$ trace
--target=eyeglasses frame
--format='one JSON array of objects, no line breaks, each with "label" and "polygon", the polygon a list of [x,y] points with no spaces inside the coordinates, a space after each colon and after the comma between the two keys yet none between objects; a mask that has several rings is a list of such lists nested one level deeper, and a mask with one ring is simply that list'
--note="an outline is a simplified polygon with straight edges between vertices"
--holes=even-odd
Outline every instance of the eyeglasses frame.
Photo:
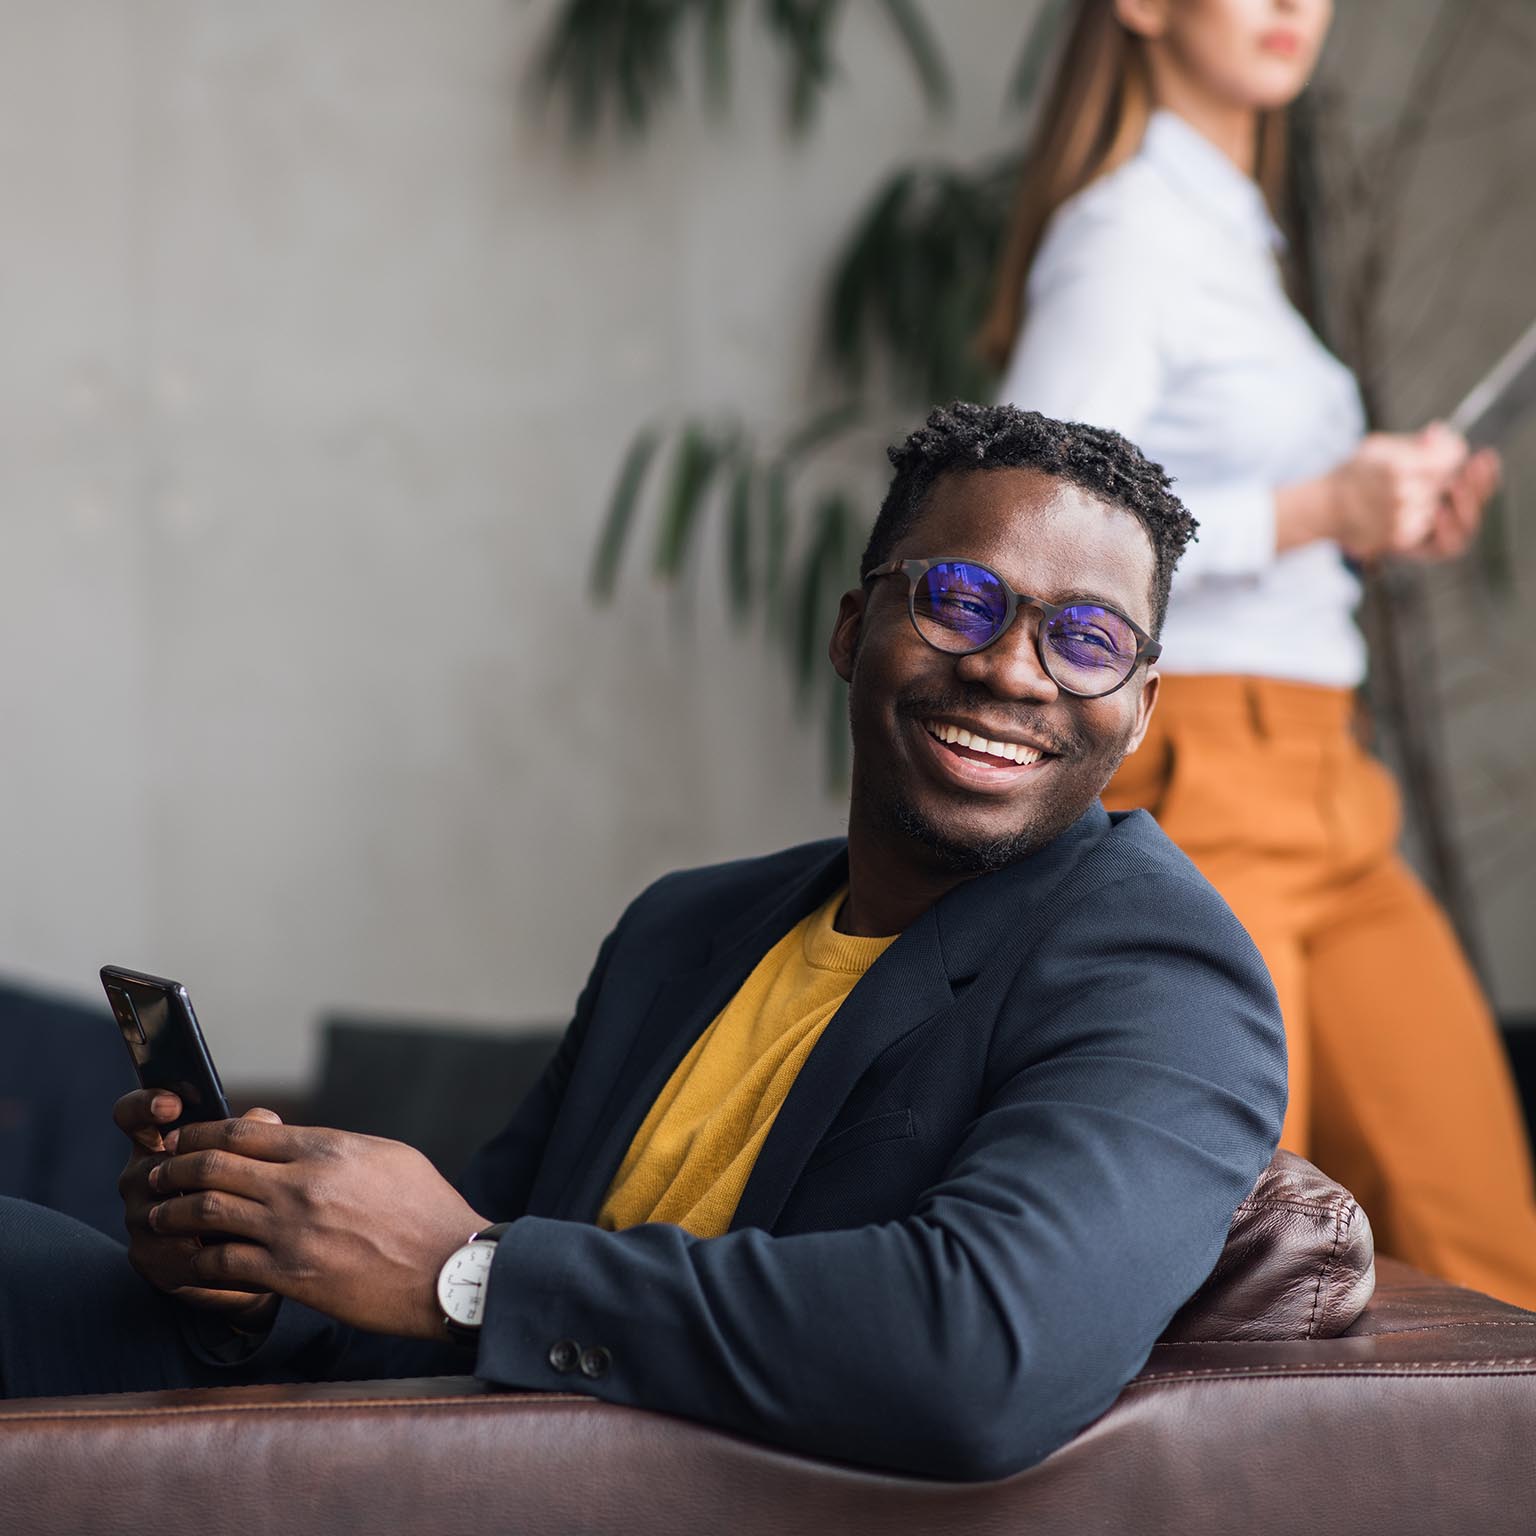
[{"label": "eyeglasses frame", "polygon": [[[1150,664],[1160,657],[1163,647],[1125,614],[1103,602],[1083,599],[1059,605],[1014,590],[992,567],[962,556],[893,560],[870,570],[860,584],[866,587],[878,577],[901,574],[908,579],[908,612],[914,630],[926,645],[944,655],[959,656],[976,654],[997,643],[1006,634],[1021,608],[1036,610],[1042,615],[1034,635],[1036,654],[1043,671],[1061,691],[1075,697],[1090,699],[1107,698],[1125,686],[1143,661]],[[969,565],[985,571],[997,581],[1005,596],[1005,612],[997,632],[982,644],[953,652],[935,644],[919,628],[915,610],[916,584],[932,567],[943,564]],[[1060,682],[1052,671],[1045,654],[1044,635],[1048,622],[1071,609],[1086,606],[1097,607],[1123,621],[1136,637],[1139,645],[1125,676],[1103,693],[1085,694]]]}]

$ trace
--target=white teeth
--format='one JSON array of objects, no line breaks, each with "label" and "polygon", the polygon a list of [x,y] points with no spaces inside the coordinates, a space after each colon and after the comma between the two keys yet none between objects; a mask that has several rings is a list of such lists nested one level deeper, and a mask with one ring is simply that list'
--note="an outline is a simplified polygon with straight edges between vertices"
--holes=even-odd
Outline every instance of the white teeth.
[{"label": "white teeth", "polygon": [[1040,760],[1043,755],[1039,750],[1019,743],[992,741],[952,724],[935,723],[926,726],[930,733],[943,742],[967,747],[971,750],[1023,765],[1032,764]]}]

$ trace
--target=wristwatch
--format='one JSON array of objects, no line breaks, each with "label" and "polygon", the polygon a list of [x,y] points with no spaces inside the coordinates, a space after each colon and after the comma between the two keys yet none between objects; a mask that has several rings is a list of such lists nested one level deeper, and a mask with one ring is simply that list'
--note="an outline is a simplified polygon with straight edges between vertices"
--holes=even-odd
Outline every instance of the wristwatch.
[{"label": "wristwatch", "polygon": [[471,1344],[477,1342],[485,1314],[485,1299],[497,1242],[511,1224],[504,1222],[489,1227],[475,1234],[449,1257],[440,1271],[437,1282],[437,1295],[447,1333],[457,1342]]}]

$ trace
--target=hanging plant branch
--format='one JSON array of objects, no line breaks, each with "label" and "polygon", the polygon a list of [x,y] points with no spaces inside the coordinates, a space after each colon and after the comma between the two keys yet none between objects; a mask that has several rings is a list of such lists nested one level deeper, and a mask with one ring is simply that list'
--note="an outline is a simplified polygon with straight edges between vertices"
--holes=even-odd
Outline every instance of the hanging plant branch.
[{"label": "hanging plant branch", "polygon": [[739,422],[684,421],[673,434],[669,453],[663,453],[665,434],[653,425],[638,431],[623,459],[593,559],[589,586],[598,602],[612,598],[625,552],[638,530],[649,486],[659,481],[654,517],[653,573],[674,588],[689,571],[714,513],[719,515],[723,580],[733,624],[743,626],[756,616],[784,651],[802,713],[808,711],[823,685],[833,693],[825,710],[827,761],[834,785],[843,783],[848,753],[842,683],[815,662],[829,632],[835,599],[855,580],[865,532],[857,511],[860,499],[846,487],[825,489],[805,505],[796,490],[796,476],[819,454],[862,424],[862,406],[850,401],[808,419],[770,452],[761,451]]},{"label": "hanging plant branch", "polygon": [[[775,451],[762,452],[737,420],[712,423],[691,418],[676,429],[655,516],[652,570],[666,584],[675,585],[684,574],[705,531],[712,506],[721,513],[725,585],[738,618],[765,611],[772,629],[779,621],[774,611],[783,596],[794,523],[808,520],[795,506],[794,477],[810,459],[860,425],[863,407],[851,401],[813,417],[789,434]],[[635,435],[622,461],[593,558],[589,586],[595,599],[606,602],[613,594],[624,555],[640,520],[642,503],[665,438],[661,430],[650,424]]]},{"label": "hanging plant branch", "polygon": [[1027,32],[1008,87],[1008,99],[1015,107],[1026,107],[1034,101],[1072,0],[1047,0],[1038,13],[1034,24]]},{"label": "hanging plant branch", "polygon": [[950,167],[908,167],[897,171],[877,190],[834,269],[824,305],[823,342],[833,367],[851,390],[864,389],[873,364],[879,364],[900,404],[922,410],[939,401],[988,395],[994,380],[971,344],[987,303],[1017,173],[1017,160],[1011,156],[976,170]]},{"label": "hanging plant branch", "polygon": [[[675,96],[682,74],[682,58],[690,33],[696,33],[704,99],[713,111],[727,108],[732,90],[731,46],[733,24],[747,0],[563,0],[533,67],[533,83],[540,95],[562,101],[571,138],[590,141],[609,124],[622,135],[639,139],[649,130],[662,104]],[[785,71],[785,117],[792,132],[801,136],[812,127],[825,92],[837,77],[836,34],[845,0],[761,0],[756,9],[759,22],[781,55]],[[930,110],[943,111],[954,94],[947,59],[916,0],[863,0],[889,23]]]}]

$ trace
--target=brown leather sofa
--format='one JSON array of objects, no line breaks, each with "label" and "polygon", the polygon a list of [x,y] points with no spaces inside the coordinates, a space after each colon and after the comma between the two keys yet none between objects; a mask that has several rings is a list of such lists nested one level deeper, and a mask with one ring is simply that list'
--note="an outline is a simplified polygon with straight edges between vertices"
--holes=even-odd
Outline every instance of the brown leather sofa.
[{"label": "brown leather sofa", "polygon": [[1373,1266],[1369,1226],[1348,1193],[1282,1153],[1239,1212],[1220,1263],[1110,1411],[1043,1464],[1002,1482],[960,1485],[911,1480],[784,1454],[692,1423],[573,1396],[495,1392],[467,1378],[190,1391],[0,1404],[0,1531],[24,1533],[305,1532],[732,1533],[965,1533],[969,1536],[1196,1533],[1396,1533],[1450,1536],[1536,1533],[1536,1316],[1386,1261]]}]

